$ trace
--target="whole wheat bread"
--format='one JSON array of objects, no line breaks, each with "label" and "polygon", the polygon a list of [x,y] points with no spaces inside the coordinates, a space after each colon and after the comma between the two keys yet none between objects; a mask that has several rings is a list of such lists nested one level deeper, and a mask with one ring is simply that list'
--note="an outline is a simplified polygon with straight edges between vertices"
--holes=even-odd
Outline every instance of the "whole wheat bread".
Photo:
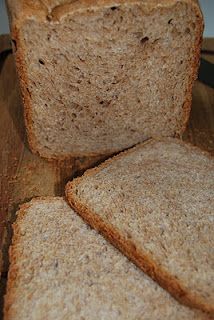
[{"label": "whole wheat bread", "polygon": [[29,142],[32,150],[47,158],[62,158],[73,156],[108,154],[123,150],[145,140],[150,137],[171,136],[179,136],[183,133],[189,116],[193,81],[196,77],[199,59],[201,38],[203,26],[202,15],[196,0],[82,0],[78,1],[52,0],[8,0],[11,31],[25,109],[25,116]]},{"label": "whole wheat bread", "polygon": [[62,198],[48,198],[34,200],[27,204],[23,205],[18,213],[17,221],[13,227],[14,231],[13,242],[10,251],[10,267],[5,304],[5,320],[23,320],[28,319],[35,320],[64,319],[62,320],[79,319],[93,320],[98,319],[112,319],[133,320],[142,319],[147,320],[196,319],[205,320],[206,316],[199,312],[193,312],[189,308],[181,306],[165,291],[139,270],[101,236],[95,231],[90,229]]},{"label": "whole wheat bread", "polygon": [[75,179],[67,185],[66,192],[69,202],[88,223],[98,230],[125,254],[176,298],[183,303],[193,307],[198,308],[213,314],[214,306],[214,219],[213,211],[214,205],[214,160],[201,150],[175,139],[169,138],[161,141],[151,140],[147,142],[120,154],[112,159],[108,160],[98,167],[87,171],[82,177]]}]

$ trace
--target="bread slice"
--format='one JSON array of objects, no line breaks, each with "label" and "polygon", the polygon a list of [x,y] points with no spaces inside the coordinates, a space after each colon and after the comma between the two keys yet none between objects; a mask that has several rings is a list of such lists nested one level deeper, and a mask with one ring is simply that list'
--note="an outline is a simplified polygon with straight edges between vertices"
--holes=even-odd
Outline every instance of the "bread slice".
[{"label": "bread slice", "polygon": [[189,116],[193,81],[196,77],[198,66],[203,25],[202,16],[197,2],[193,0],[92,0],[70,1],[48,0],[44,1],[34,0],[8,0],[12,36],[15,47],[16,64],[20,80],[25,109],[25,115],[29,142],[32,150],[47,158],[64,158],[74,156],[92,156],[102,154],[111,154],[125,149],[145,140],[150,137],[179,136],[183,133]]},{"label": "bread slice", "polygon": [[69,202],[90,225],[98,230],[144,271],[181,302],[190,306],[204,310],[213,314],[214,308],[214,270],[213,266],[214,260],[213,250],[214,246],[214,218],[213,214],[214,202],[214,160],[202,151],[179,140],[169,138],[162,140],[151,140],[134,148],[120,154],[112,159],[108,160],[98,167],[87,171],[82,177],[75,179],[67,185],[66,192]]},{"label": "bread slice", "polygon": [[54,319],[85,319],[89,320],[100,319],[110,319],[134,320],[138,319],[151,320],[184,319],[188,320],[207,319],[206,315],[199,312],[194,312],[188,308],[180,305],[165,291],[138,269],[94,230],[90,229],[62,198],[47,198],[34,200],[27,204],[23,205],[18,213],[17,221],[14,226],[13,243],[10,252],[10,267],[5,304],[5,319],[22,320],[29,319],[33,320]]}]

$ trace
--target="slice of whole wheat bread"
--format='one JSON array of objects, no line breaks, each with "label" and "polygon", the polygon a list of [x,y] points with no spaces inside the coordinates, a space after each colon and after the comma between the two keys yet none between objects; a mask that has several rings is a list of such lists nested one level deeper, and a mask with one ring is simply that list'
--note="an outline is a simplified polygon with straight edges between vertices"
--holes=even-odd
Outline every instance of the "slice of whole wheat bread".
[{"label": "slice of whole wheat bread", "polygon": [[198,308],[213,314],[214,308],[214,231],[214,218],[213,214],[214,202],[214,162],[212,158],[201,150],[177,140],[171,138],[159,141],[151,140],[113,158],[94,169],[88,170],[82,177],[75,179],[66,186],[66,194],[70,203],[89,224],[98,230],[125,254],[176,298],[183,303],[193,307]]},{"label": "slice of whole wheat bread", "polygon": [[182,306],[165,291],[138,269],[94,230],[90,229],[62,198],[46,198],[33,200],[29,203],[22,206],[18,214],[17,221],[13,227],[14,231],[12,246],[10,250],[10,266],[5,303],[5,320],[23,320],[28,319],[35,320],[82,319],[93,320],[97,319],[148,320],[169,320],[173,319],[196,320],[207,320],[206,315]]},{"label": "slice of whole wheat bread", "polygon": [[203,24],[202,16],[196,0],[91,0],[71,1],[7,0],[17,68],[20,80],[25,110],[25,116],[29,143],[32,150],[47,158],[63,158],[71,156],[110,154],[123,150],[145,140],[150,137],[171,136],[180,136],[184,131],[189,115],[191,102],[192,86],[197,73]]}]

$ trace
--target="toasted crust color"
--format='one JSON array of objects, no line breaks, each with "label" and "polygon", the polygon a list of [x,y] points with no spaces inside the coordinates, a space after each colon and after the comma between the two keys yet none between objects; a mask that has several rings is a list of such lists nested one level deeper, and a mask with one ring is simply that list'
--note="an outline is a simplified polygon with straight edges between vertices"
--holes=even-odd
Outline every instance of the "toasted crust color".
[{"label": "toasted crust color", "polygon": [[[27,88],[29,83],[27,72],[27,67],[24,62],[25,49],[22,47],[20,39],[20,28],[25,21],[30,18],[43,22],[50,20],[51,23],[58,23],[68,15],[75,11],[84,10],[87,8],[92,8],[95,10],[100,7],[106,6],[107,7],[115,5],[115,1],[116,0],[89,0],[71,1],[61,0],[52,1],[48,0],[44,1],[32,1],[25,0],[17,1],[7,0],[8,11],[10,20],[11,33],[12,39],[16,42],[17,50],[15,53],[15,57],[20,84],[23,102],[25,107],[24,110],[24,115],[26,126],[29,145],[33,153],[37,153],[42,157],[50,160],[55,159],[62,160],[73,157],[86,156],[97,156],[102,155],[98,152],[77,153],[73,152],[69,153],[57,154],[50,152],[41,151],[33,127],[32,104],[30,94]],[[200,52],[202,40],[202,34],[204,26],[203,21],[203,17],[197,0],[182,0],[182,2],[189,4],[197,17],[198,21],[198,33],[196,38],[194,51],[195,53],[195,58],[192,63],[192,72],[189,78],[186,93],[186,100],[183,106],[182,116],[183,120],[183,127],[177,137],[181,137],[186,128],[191,108],[192,96],[192,90],[195,78],[196,80],[200,59]],[[155,6],[164,7],[173,5],[180,0],[144,0],[143,3],[148,10],[152,10]],[[116,3],[118,5],[126,3],[137,3],[140,1],[132,0],[118,0]],[[106,150],[105,154],[111,154],[121,151],[121,149],[116,150],[112,150]],[[132,147],[133,145],[128,146]]]},{"label": "toasted crust color", "polygon": [[[139,0],[118,0],[115,4],[115,0],[78,0],[43,0],[45,1],[37,0],[21,0],[17,1],[10,0],[6,0],[12,24],[17,23],[15,24],[19,27],[27,18],[32,17],[42,21],[46,21],[48,16],[54,20],[59,20],[71,12],[82,9],[92,7],[99,7],[115,5],[119,5],[128,3],[137,3]],[[181,0],[143,0],[142,2],[150,9],[156,6],[167,6],[172,5]],[[182,1],[192,5],[196,8],[198,14],[199,12],[199,4],[198,0],[182,0]]]},{"label": "toasted crust color", "polygon": [[[205,311],[214,319],[214,306],[207,304],[197,294],[187,291],[183,283],[175,277],[169,274],[168,271],[161,266],[156,264],[151,255],[142,249],[140,251],[133,242],[125,237],[112,225],[102,219],[99,215],[94,212],[85,204],[81,203],[81,199],[77,196],[75,191],[82,179],[92,176],[108,166],[116,160],[123,158],[124,155],[130,154],[148,144],[153,144],[157,141],[162,141],[164,140],[157,140],[151,139],[133,148],[123,152],[110,159],[107,160],[95,168],[87,170],[82,177],[79,177],[70,182],[66,186],[65,193],[69,203],[82,217],[88,224],[103,234],[106,239],[107,239],[120,250],[155,281],[156,281],[174,297],[180,302],[185,305]],[[177,143],[181,145],[188,145],[189,148],[197,153],[203,154],[211,160],[214,160],[208,152],[199,150],[198,148],[187,143],[177,140]],[[165,139],[165,140],[165,141],[172,140],[171,138]]]}]

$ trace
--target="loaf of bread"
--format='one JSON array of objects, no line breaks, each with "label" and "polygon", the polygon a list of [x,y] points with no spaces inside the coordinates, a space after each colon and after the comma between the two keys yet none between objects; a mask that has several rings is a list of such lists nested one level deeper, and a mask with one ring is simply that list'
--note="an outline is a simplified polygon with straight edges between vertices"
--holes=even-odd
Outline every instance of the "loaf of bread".
[{"label": "loaf of bread", "polygon": [[192,86],[197,73],[203,24],[202,15],[196,0],[83,0],[76,1],[56,0],[7,0],[16,62],[24,104],[25,116],[29,143],[32,150],[47,158],[64,158],[74,156],[89,156],[114,153],[125,149],[145,140],[150,137],[180,136],[184,131],[190,112]]},{"label": "loaf of bread", "polygon": [[48,198],[34,200],[27,204],[23,205],[18,213],[17,221],[14,226],[14,233],[12,246],[10,252],[10,267],[5,304],[5,320],[60,320],[83,319],[92,320],[99,319],[114,320],[118,319],[125,320],[173,320],[207,320],[206,315],[182,306],[160,287],[137,268],[95,231],[90,229],[62,198]]},{"label": "loaf of bread", "polygon": [[214,315],[214,256],[213,252],[214,244],[214,160],[204,152],[177,139],[168,138],[160,141],[151,140],[127,151],[105,162],[98,167],[87,171],[83,176],[76,179],[67,185],[66,192],[69,202],[75,209],[90,225],[98,230],[144,271],[181,302],[190,306],[204,310]]}]

